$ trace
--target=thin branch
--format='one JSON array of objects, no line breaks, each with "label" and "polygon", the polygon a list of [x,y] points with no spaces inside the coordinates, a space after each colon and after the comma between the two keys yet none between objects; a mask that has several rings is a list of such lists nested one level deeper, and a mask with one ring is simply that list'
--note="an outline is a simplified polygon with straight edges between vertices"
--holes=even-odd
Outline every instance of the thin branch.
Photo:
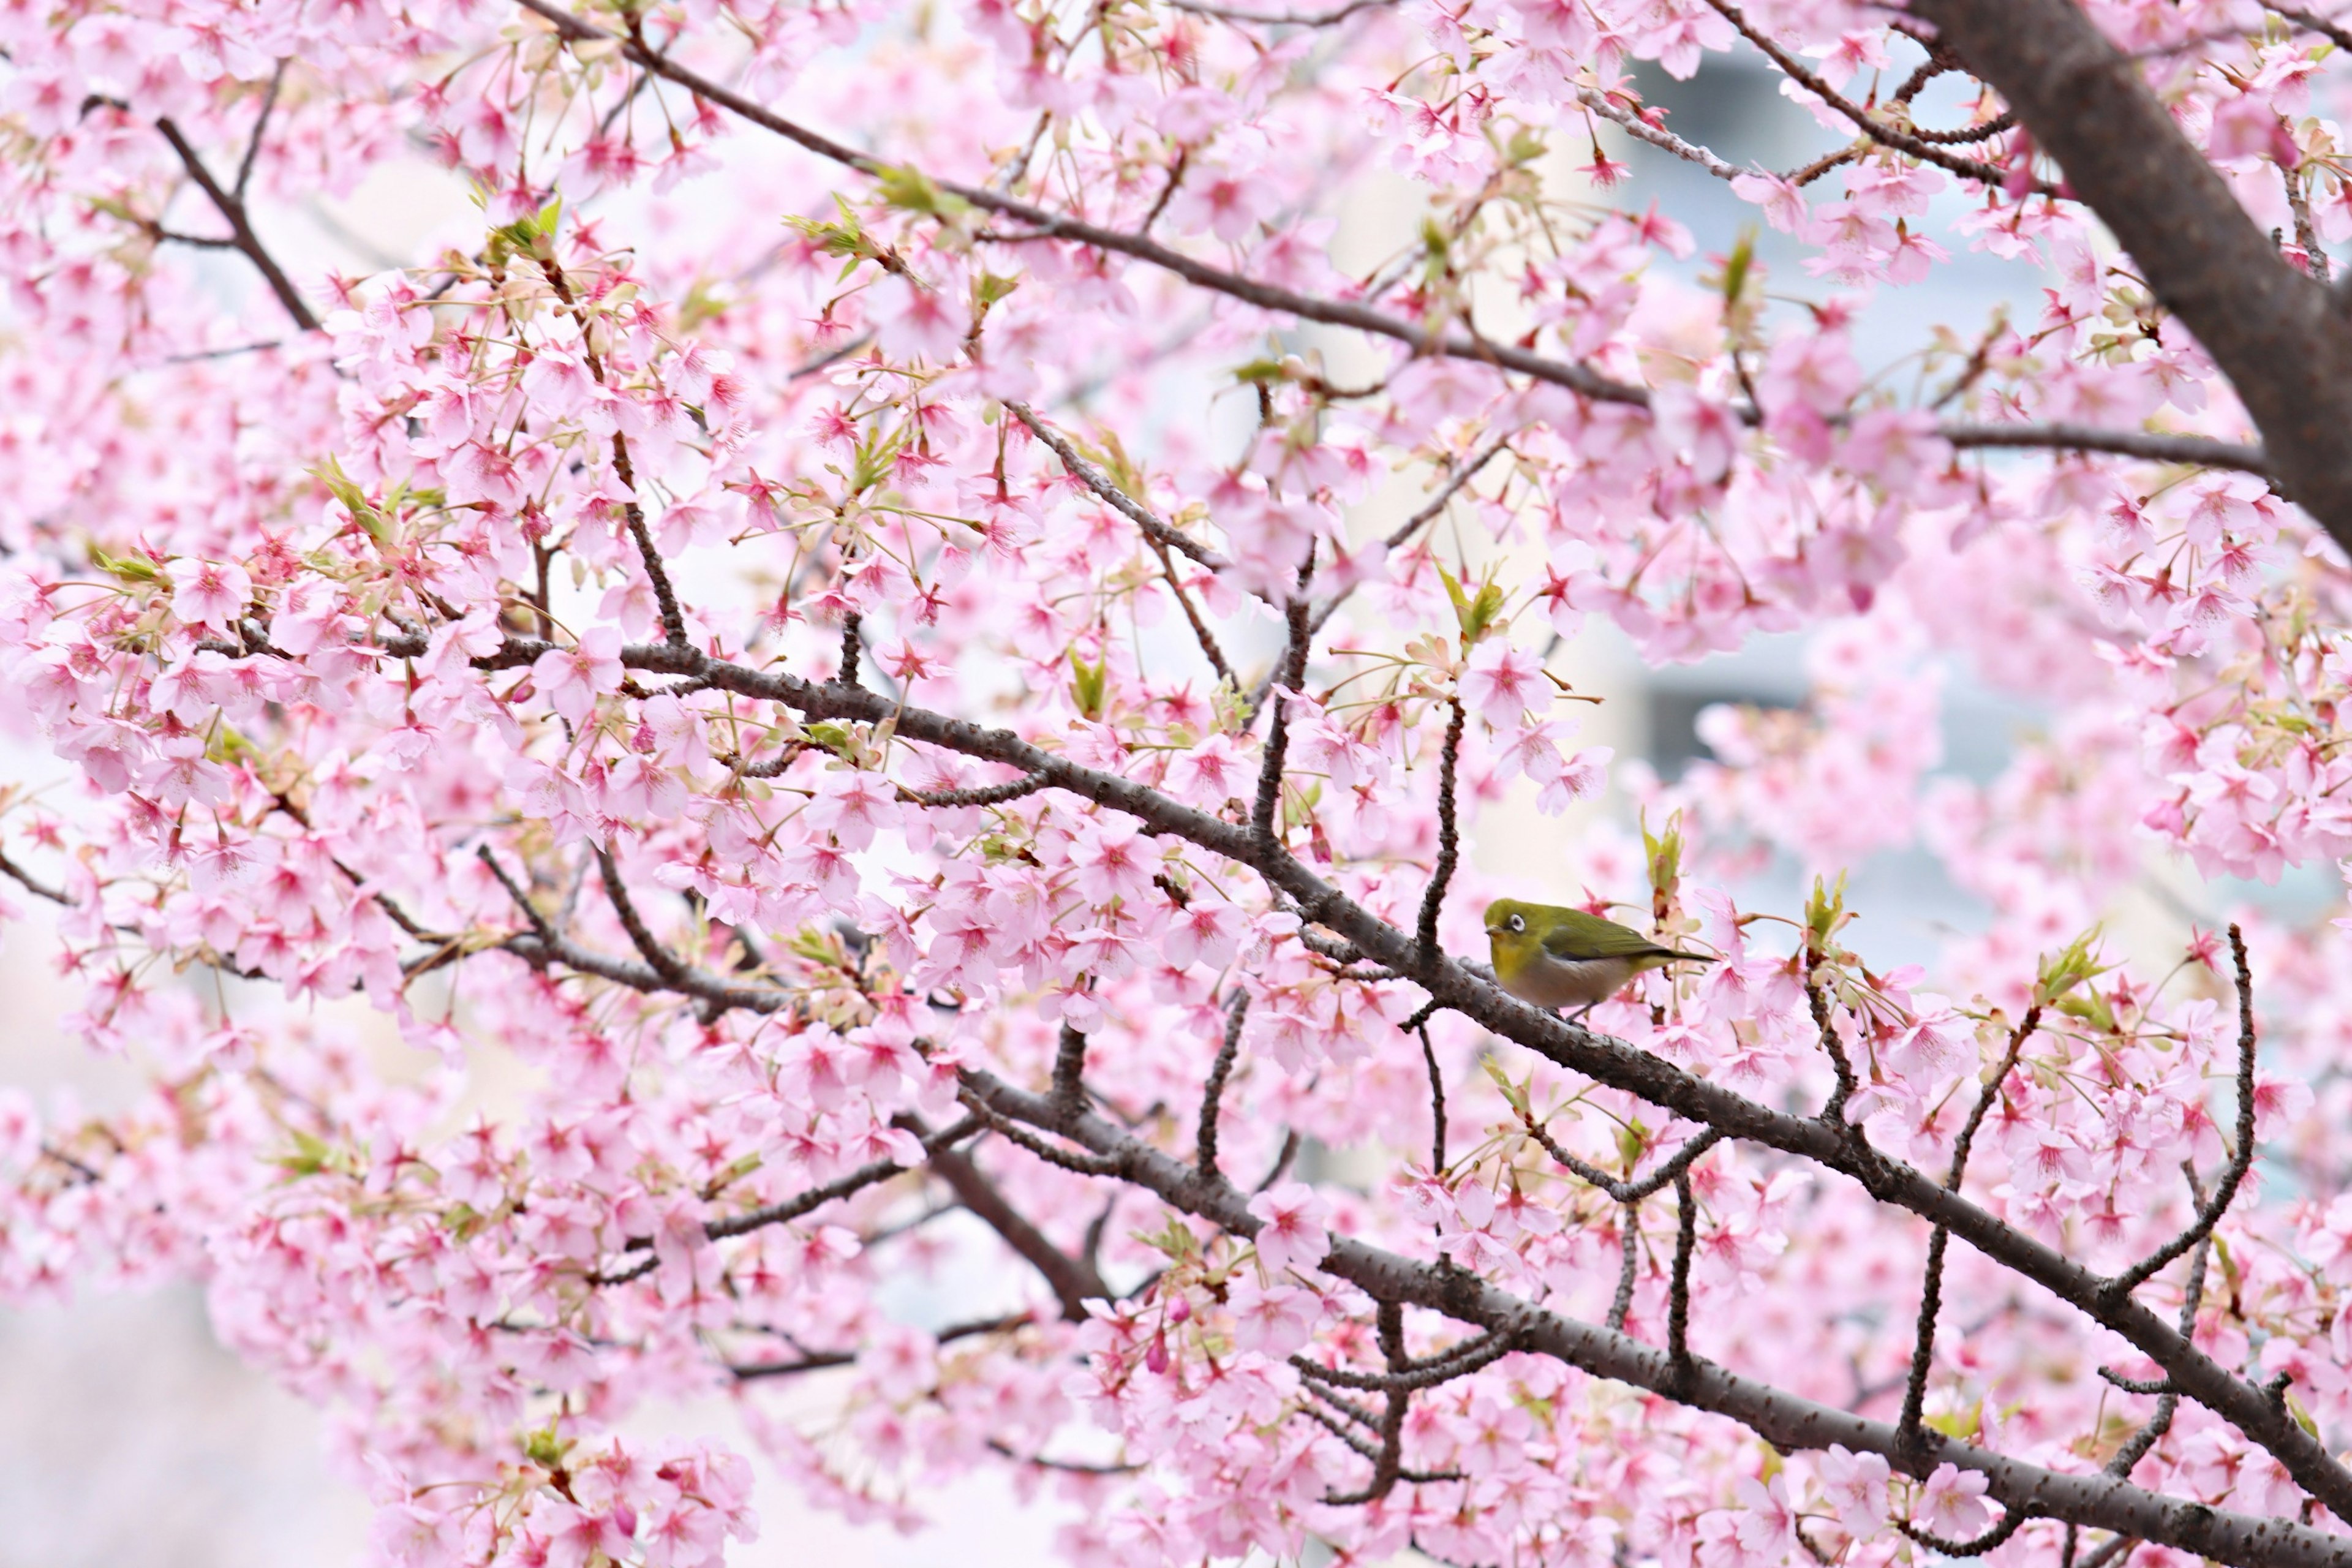
[{"label": "thin branch", "polygon": [[1439,955],[1438,927],[1443,903],[1459,857],[1456,804],[1457,766],[1465,721],[1465,710],[1459,694],[1448,698],[1449,718],[1441,746],[1438,793],[1438,854],[1421,906],[1416,943],[1416,956],[1419,967],[1433,965]]},{"label": "thin branch", "polygon": [[854,609],[843,615],[836,679],[842,684],[852,687],[860,686],[859,668],[863,658],[862,615]]},{"label": "thin branch", "polygon": [[280,91],[289,59],[282,57],[276,64],[266,89],[232,188],[234,195],[241,203],[246,196],[264,139],[265,132]]},{"label": "thin branch", "polygon": [[[1853,103],[1751,23],[1731,0],[1707,0],[1708,4],[1796,83],[1853,123],[1859,132],[1875,142],[1997,189],[2010,178],[2008,171],[1982,161],[1956,155],[1938,144],[1884,124],[1862,106]],[[2028,187],[2037,194],[2055,195],[2056,190],[2035,179]]]},{"label": "thin branch", "polygon": [[1290,1363],[1308,1379],[1363,1392],[1411,1392],[1435,1387],[1475,1372],[1515,1351],[1517,1342],[1507,1333],[1491,1331],[1457,1345],[1442,1354],[1395,1363],[1386,1373],[1368,1373],[1329,1366],[1296,1353],[1289,1358]]},{"label": "thin branch", "polygon": [[[1919,1441],[1925,1397],[1932,1368],[1937,1319],[1940,1312],[1943,1268],[1948,1244],[1949,1229],[1937,1225],[1929,1238],[1920,1307],[1915,1328],[1915,1342],[1897,1431],[1908,1443]],[[1945,1188],[1958,1194],[1962,1189],[1974,1140],[1995,1100],[2005,1092],[2006,1080],[2018,1063],[2023,1046],[2038,1028],[2043,1005],[2036,999],[2010,1037],[2005,1052],[1991,1078],[1987,1079],[1956,1142]],[[2024,1521],[2023,1510],[2013,1510],[2011,1532]],[[1947,1555],[1975,1555],[1992,1548],[1987,1545],[1973,1552],[1948,1551]],[[2003,1534],[1992,1546],[2009,1538]]]},{"label": "thin branch", "polygon": [[303,331],[317,331],[320,323],[288,277],[254,232],[244,201],[215,179],[195,149],[170,117],[161,118],[154,123],[230,228],[235,247],[245,254],[261,274],[271,291]]},{"label": "thin branch", "polygon": [[[1085,1304],[1090,1299],[1108,1299],[1112,1293],[1098,1272],[1089,1264],[1059,1249],[1034,1223],[1019,1213],[967,1155],[950,1148],[933,1152],[929,1164],[966,1208],[994,1230],[1012,1250],[1034,1268],[1056,1297],[1065,1321],[1084,1321],[1087,1316]],[[994,1121],[993,1110],[982,1112],[982,1120]]]},{"label": "thin branch", "polygon": [[[2056,1521],[2131,1535],[2226,1563],[2271,1568],[2346,1568],[2345,1543],[2306,1525],[2217,1510],[2193,1500],[2163,1496],[2107,1476],[2062,1473],[1937,1434],[1924,1455],[1902,1453],[1892,1426],[1801,1398],[1694,1356],[1678,1371],[1664,1350],[1541,1308],[1465,1272],[1410,1259],[1337,1234],[1318,1268],[1381,1300],[1424,1307],[1462,1321],[1512,1333],[1518,1348],[1742,1423],[1783,1452],[1840,1446],[1880,1454],[1900,1473],[1922,1479],[1940,1463],[1986,1477],[1988,1496],[2005,1509],[2026,1509]],[[1070,1119],[1056,1112],[1048,1100],[975,1072],[967,1079],[1000,1113],[1048,1129],[1123,1165],[1129,1180],[1176,1207],[1247,1238],[1263,1224],[1248,1211],[1246,1195],[1091,1113]]]},{"label": "thin branch", "polygon": [[1389,8],[1398,0],[1351,0],[1333,10],[1321,13],[1261,13],[1226,7],[1198,0],[1167,0],[1171,8],[1242,24],[1317,28],[1332,26],[1367,10]]},{"label": "thin branch", "polygon": [[1426,1068],[1431,1096],[1433,1121],[1431,1171],[1441,1175],[1447,1168],[1447,1121],[1444,1079],[1425,1022],[1417,1030]]},{"label": "thin branch", "polygon": [[[1648,406],[1648,389],[1612,380],[1584,366],[1461,332],[1434,334],[1419,320],[1384,312],[1360,301],[1323,299],[1220,268],[1149,238],[1084,222],[982,187],[934,179],[933,185],[978,207],[1030,224],[1031,234],[1003,238],[1063,239],[1140,260],[1202,288],[1262,310],[1355,330],[1402,343],[1420,353],[1464,359],[1511,371],[1604,402]],[[614,42],[627,58],[751,122],[841,165],[878,178],[892,165],[794,122],[625,37],[576,17],[550,0],[514,0],[574,42]],[[1957,445],[2076,449],[2139,457],[2143,433],[2069,426],[1961,426],[1939,431]],[[2177,458],[2267,475],[2271,461],[2256,449],[2205,442],[2210,456]],[[1927,143],[1880,127],[1879,135],[1915,142],[1931,162],[1968,163]],[[1170,539],[1171,545],[1192,555],[1199,548]]]},{"label": "thin branch", "polygon": [[608,847],[597,845],[593,850],[603,886],[619,921],[642,959],[674,989],[688,973],[688,966],[653,936],[627,892]]},{"label": "thin branch", "polygon": [[2352,51],[2352,32],[2348,32],[2333,19],[2321,16],[2303,8],[2271,4],[2264,0],[2263,9],[2294,23],[2298,26],[2324,37],[2339,48]]},{"label": "thin branch", "polygon": [[1677,1199],[1677,1233],[1670,1281],[1668,1323],[1668,1351],[1672,1374],[1676,1385],[1688,1382],[1695,1365],[1687,1342],[1690,1305],[1690,1268],[1695,1250],[1696,1203],[1687,1169],[1673,1178]]},{"label": "thin branch", "polygon": [[1638,1204],[1628,1202],[1622,1205],[1620,1219],[1621,1268],[1616,1288],[1605,1321],[1606,1329],[1613,1332],[1622,1332],[1629,1316],[1637,1283],[1640,1237]]},{"label": "thin branch", "polygon": [[[728,1371],[739,1383],[789,1375],[853,1364],[858,1360],[860,1349],[833,1352],[807,1352],[793,1362],[729,1364]],[[1033,1321],[1027,1313],[1001,1316],[942,1327],[931,1336],[935,1343],[945,1344],[973,1337],[1015,1330]]]},{"label": "thin branch", "polygon": [[2274,471],[2264,449],[2199,437],[2154,432],[2108,429],[2063,422],[2032,425],[1961,423],[1939,424],[1937,434],[1958,449],[2011,448],[2091,452],[2270,475]]},{"label": "thin branch", "polygon": [[1038,417],[1029,405],[1010,399],[1004,405],[1038,440],[1053,451],[1067,471],[1097,497],[1136,523],[1152,542],[1178,551],[1213,572],[1230,563],[1223,556],[1195,541],[1120,489],[1076,451],[1075,446]]},{"label": "thin branch", "polygon": [[1249,999],[1246,993],[1236,986],[1230,1003],[1222,1044],[1205,1081],[1197,1126],[1195,1163],[1203,1175],[1218,1175],[1219,1126],[1223,1091],[1236,1058]]},{"label": "thin branch", "polygon": [[984,806],[1003,804],[1037,792],[1051,784],[1048,776],[1042,773],[1032,773],[1012,780],[988,785],[929,792],[900,788],[898,798],[924,807],[941,808]]},{"label": "thin branch", "polygon": [[1240,684],[1219,643],[1179,577],[1168,547],[1155,537],[1147,540],[1160,562],[1165,582],[1193,633],[1197,645],[1220,680],[1238,691]]},{"label": "thin branch", "polygon": [[[654,590],[666,640],[672,646],[683,647],[689,643],[682,609],[647,526],[625,434],[614,429],[610,437],[614,470],[628,495],[623,505],[625,522]],[[608,381],[602,354],[593,346],[589,320],[570,286],[562,268],[552,255],[533,255],[555,298],[572,319],[578,332],[583,358],[593,379],[602,385]]]},{"label": "thin branch", "polygon": [[1084,1079],[1087,1043],[1086,1035],[1066,1022],[1061,1027],[1052,1078],[1053,1092],[1057,1103],[1067,1110],[1082,1110],[1087,1098]]},{"label": "thin branch", "polygon": [[1558,1163],[1589,1184],[1602,1190],[1619,1204],[1635,1204],[1673,1184],[1725,1135],[1710,1127],[1686,1142],[1676,1152],[1649,1175],[1637,1181],[1614,1179],[1559,1146],[1547,1130],[1529,1117],[1522,1123],[1526,1131]]},{"label": "thin branch", "polygon": [[0,849],[0,875],[5,875],[35,896],[59,905],[70,907],[73,901],[66,892],[39,880],[25,870],[4,851]]},{"label": "thin branch", "polygon": [[2118,1300],[2128,1297],[2141,1283],[2209,1237],[2230,1206],[2254,1158],[2256,1037],[2252,1005],[2252,981],[2241,928],[2233,922],[2228,931],[2237,986],[2240,1031],[2237,1089],[2236,1148],[2219,1184],[2188,1229],[2119,1275],[2105,1288],[2106,1296]]},{"label": "thin branch", "polygon": [[[1389,1391],[1380,1427],[1380,1446],[1374,1459],[1374,1469],[1365,1487],[1357,1492],[1327,1495],[1325,1501],[1331,1505],[1355,1505],[1377,1500],[1391,1492],[1401,1477],[1402,1426],[1410,1408],[1411,1390],[1399,1386]],[[1403,1347],[1402,1303],[1382,1300],[1375,1309],[1376,1339],[1392,1371],[1407,1363]]]},{"label": "thin branch", "polygon": [[2001,1520],[1978,1536],[1965,1541],[1948,1540],[1902,1520],[1892,1521],[1895,1529],[1907,1538],[1948,1557],[1963,1558],[1986,1554],[2004,1544],[2036,1515],[2024,1507],[2008,1508]]},{"label": "thin branch", "polygon": [[1594,89],[1579,87],[1575,96],[1584,107],[1616,124],[1636,139],[1704,169],[1707,174],[1727,182],[1752,172],[1737,167],[1705,147],[1685,140],[1643,119],[1637,111],[1620,104]]}]

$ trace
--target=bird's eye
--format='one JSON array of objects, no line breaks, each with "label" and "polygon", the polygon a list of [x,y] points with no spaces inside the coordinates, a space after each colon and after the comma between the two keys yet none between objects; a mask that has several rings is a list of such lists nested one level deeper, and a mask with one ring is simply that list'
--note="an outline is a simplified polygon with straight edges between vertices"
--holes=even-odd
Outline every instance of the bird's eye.
[{"label": "bird's eye", "polygon": [[1509,929],[1514,932],[1523,932],[1526,928],[1526,922],[1523,916],[1516,913],[1508,917],[1507,924]]}]

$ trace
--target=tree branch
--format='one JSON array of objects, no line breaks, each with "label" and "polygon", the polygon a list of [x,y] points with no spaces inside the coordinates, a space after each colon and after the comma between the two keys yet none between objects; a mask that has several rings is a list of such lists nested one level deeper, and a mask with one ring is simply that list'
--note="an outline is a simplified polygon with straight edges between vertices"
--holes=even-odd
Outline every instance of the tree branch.
[{"label": "tree branch", "polygon": [[2293,498],[2343,545],[2352,544],[2352,455],[2341,435],[2352,423],[2352,325],[2325,288],[2287,263],[2241,207],[2228,183],[2189,141],[2141,77],[2140,68],[2115,47],[2074,0],[1916,0],[1911,14],[1931,24],[1974,73],[2001,94],[2130,256],[2156,297],[2195,337],[2226,375],[2264,438],[2271,467]]},{"label": "tree branch", "polygon": [[[1268,837],[1181,804],[1139,781],[1077,764],[1004,731],[892,702],[877,693],[810,682],[779,669],[755,670],[667,645],[631,645],[621,650],[624,666],[698,679],[740,696],[783,703],[808,718],[893,722],[899,737],[1046,774],[1050,784],[1255,870],[1307,919],[1354,943],[1370,962],[1413,974],[1434,1001],[1567,1068],[1729,1136],[1762,1144],[1850,1177],[1877,1200],[1917,1214],[2122,1336],[2199,1400],[2273,1455],[2303,1488],[2340,1517],[2352,1518],[2352,1475],[2260,1388],[2231,1372],[2136,1300],[2108,1296],[2105,1279],[1869,1144],[1840,1122],[1777,1110],[1660,1058],[1513,998],[1484,975],[1451,957],[1418,970],[1415,939],[1342,894]],[[589,954],[577,967],[646,990],[670,989],[652,970]],[[484,669],[532,663],[547,644],[517,637],[474,663]],[[568,945],[525,933],[505,944],[528,961],[575,963]],[[784,1004],[779,993],[751,991],[724,1004],[772,1011]],[[707,999],[723,984],[697,973],[677,988]]]},{"label": "tree branch", "polygon": [[[2344,1542],[2305,1525],[2215,1510],[2199,1501],[2155,1494],[2111,1477],[2063,1474],[1937,1435],[1924,1444],[1926,1454],[1901,1453],[1893,1426],[1807,1400],[1694,1357],[1679,1376],[1665,1351],[1535,1306],[1463,1271],[1412,1261],[1347,1237],[1335,1235],[1320,1269],[1359,1286],[1377,1300],[1421,1306],[1513,1337],[1516,1346],[1739,1422],[1784,1452],[1837,1445],[1885,1457],[1892,1468],[1921,1479],[1942,1462],[1986,1477],[1989,1495],[2005,1509],[2028,1509],[2042,1517],[2137,1537],[2245,1568],[2344,1568],[2352,1556]],[[1093,1115],[1062,1118],[1048,1100],[976,1072],[967,1079],[998,1112],[1050,1130],[1118,1163],[1126,1180],[1242,1237],[1254,1237],[1261,1222],[1248,1212],[1244,1194]]]},{"label": "tree branch", "polygon": [[[983,187],[935,179],[932,184],[980,208],[1031,225],[1030,234],[997,237],[1003,241],[1059,238],[1140,260],[1201,288],[1267,311],[1351,329],[1404,344],[1417,353],[1459,358],[1510,371],[1600,401],[1648,406],[1648,389],[1612,380],[1584,366],[1461,331],[1433,332],[1425,323],[1356,301],[1320,298],[1221,268],[1149,238],[1076,219]],[[578,18],[549,0],[514,0],[572,41],[616,43],[626,58],[747,121],[832,162],[877,178],[890,171],[890,164],[794,122],[630,39]],[[1972,445],[2114,450],[2126,456],[2142,433],[2077,430],[2063,439],[2038,437],[2035,426],[1958,426],[1978,433]],[[1916,155],[1943,163],[1966,163],[1923,141]],[[2218,465],[2266,472],[2263,466],[2224,461]],[[2065,5],[2068,0],[2036,0],[2037,4]]]},{"label": "tree branch", "polygon": [[281,268],[262,244],[251,226],[248,212],[239,195],[223,187],[208,170],[198,153],[170,117],[156,120],[156,126],[231,229],[231,243],[255,265],[278,300],[303,331],[318,331],[320,323]]}]

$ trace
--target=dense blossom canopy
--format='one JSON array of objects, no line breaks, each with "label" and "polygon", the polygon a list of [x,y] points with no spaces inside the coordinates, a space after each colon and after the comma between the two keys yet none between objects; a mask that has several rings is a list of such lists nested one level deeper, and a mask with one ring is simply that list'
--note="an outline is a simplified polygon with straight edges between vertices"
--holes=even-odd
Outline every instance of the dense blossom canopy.
[{"label": "dense blossom canopy", "polygon": [[[1060,1544],[1079,1565],[1420,1551],[1454,1564],[1740,1568],[1985,1554],[2011,1563],[2352,1563],[2352,965],[2342,931],[2263,917],[2243,888],[2352,855],[2347,521],[2221,335],[2236,306],[2117,247],[2163,215],[2100,200],[2095,126],[2054,122],[1985,30],[1999,0],[1363,0],[1303,12],[1180,0],[13,0],[0,7],[0,679],[63,783],[0,799],[7,918],[47,905],[86,1001],[70,1026],[150,1087],[98,1112],[0,1093],[0,1293],[200,1280],[225,1342],[337,1417],[386,1563],[699,1568],[751,1536],[754,1466],[855,1519],[909,1522],[940,1482],[989,1469],[1078,1501]],[[2318,301],[2352,210],[2333,23],[2247,0],[2018,0],[2006,24],[2093,61],[2248,244],[2245,298]],[[1712,757],[1671,782],[1583,738],[1560,649],[1606,634],[1659,666],[1806,632],[1811,700],[1704,719]],[[1499,893],[1579,902],[1721,962],[1653,974],[1576,1023],[1511,1000],[1484,973],[1479,910]],[[427,157],[478,195],[464,242],[344,274],[284,252],[302,214]],[[1830,151],[1796,169],[1690,141],[1643,94],[1737,53],[1772,71]],[[1895,968],[1838,871],[1920,844],[1991,917]],[[1983,784],[1937,774],[1945,669],[2032,699],[2044,721]],[[1609,787],[1631,806],[1503,879],[1465,856],[1485,814],[1560,811]],[[1632,144],[1748,205],[1756,234],[1715,254],[1625,182]],[[1922,321],[1904,294],[1966,265],[2040,309]],[[637,1412],[727,1392],[741,1420],[698,1441],[640,1437]],[[2167,934],[2126,946],[2097,925],[2156,885]],[[1773,857],[1821,874],[1809,899],[1745,903]],[[414,1049],[365,1046],[325,1004],[358,996]],[[1865,310],[1902,323],[1893,354],[1856,347]]]}]

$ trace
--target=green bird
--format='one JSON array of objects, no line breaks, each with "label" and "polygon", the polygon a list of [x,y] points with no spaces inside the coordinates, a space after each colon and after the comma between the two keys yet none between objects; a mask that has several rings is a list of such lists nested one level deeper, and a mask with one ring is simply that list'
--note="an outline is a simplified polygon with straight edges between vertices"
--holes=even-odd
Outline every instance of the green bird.
[{"label": "green bird", "polygon": [[1507,899],[1492,901],[1484,915],[1496,977],[1506,991],[1546,1009],[1576,1006],[1580,1014],[1612,996],[1635,975],[1677,962],[1714,963],[1714,956],[1668,948],[1625,926],[1580,910]]}]

